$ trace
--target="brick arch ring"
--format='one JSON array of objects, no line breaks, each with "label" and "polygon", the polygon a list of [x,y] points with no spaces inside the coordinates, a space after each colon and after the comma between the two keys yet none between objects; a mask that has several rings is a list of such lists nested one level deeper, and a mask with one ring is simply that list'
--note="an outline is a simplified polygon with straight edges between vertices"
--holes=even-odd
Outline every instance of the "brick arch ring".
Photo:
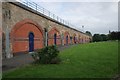
[{"label": "brick arch ring", "polygon": [[43,37],[43,28],[42,30],[41,26],[38,26],[40,25],[35,22],[29,19],[25,19],[21,21],[15,24],[15,25],[12,29],[10,35],[11,40],[14,36],[14,34],[16,31],[18,29],[22,26],[26,24],[31,24],[37,27],[42,34]]},{"label": "brick arch ring", "polygon": [[49,32],[53,30],[55,30],[59,33],[60,33],[58,29],[55,27],[52,28],[52,30],[51,28]]},{"label": "brick arch ring", "polygon": [[69,32],[67,31],[65,31],[65,34],[69,35]]},{"label": "brick arch ring", "polygon": [[74,38],[76,35],[76,33],[74,33],[73,36]]}]

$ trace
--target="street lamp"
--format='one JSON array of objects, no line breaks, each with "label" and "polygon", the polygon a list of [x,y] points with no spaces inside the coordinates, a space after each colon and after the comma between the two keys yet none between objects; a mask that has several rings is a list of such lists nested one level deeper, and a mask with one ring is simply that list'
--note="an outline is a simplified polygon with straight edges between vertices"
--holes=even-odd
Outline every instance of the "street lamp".
[{"label": "street lamp", "polygon": [[82,25],[83,33],[84,31],[84,25]]}]

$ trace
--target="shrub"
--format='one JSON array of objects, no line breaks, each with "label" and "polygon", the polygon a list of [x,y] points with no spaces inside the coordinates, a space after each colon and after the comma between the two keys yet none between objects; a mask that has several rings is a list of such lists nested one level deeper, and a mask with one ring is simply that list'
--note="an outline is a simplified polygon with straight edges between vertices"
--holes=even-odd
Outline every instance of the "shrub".
[{"label": "shrub", "polygon": [[45,64],[56,64],[60,62],[60,59],[58,55],[59,53],[59,51],[56,46],[52,45],[54,46],[48,46],[37,51],[36,53],[32,54],[33,59],[38,63]]}]

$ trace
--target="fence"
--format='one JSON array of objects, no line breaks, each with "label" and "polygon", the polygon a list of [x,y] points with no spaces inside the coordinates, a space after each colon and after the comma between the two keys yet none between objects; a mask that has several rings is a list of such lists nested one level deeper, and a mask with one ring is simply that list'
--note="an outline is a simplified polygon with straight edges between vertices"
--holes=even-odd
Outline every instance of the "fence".
[{"label": "fence", "polygon": [[67,21],[63,19],[62,19],[56,15],[52,13],[46,9],[42,7],[36,3],[29,0],[30,1],[24,0],[19,0],[19,2],[35,10],[36,11],[41,13],[59,22],[72,28],[76,28],[76,27]]}]

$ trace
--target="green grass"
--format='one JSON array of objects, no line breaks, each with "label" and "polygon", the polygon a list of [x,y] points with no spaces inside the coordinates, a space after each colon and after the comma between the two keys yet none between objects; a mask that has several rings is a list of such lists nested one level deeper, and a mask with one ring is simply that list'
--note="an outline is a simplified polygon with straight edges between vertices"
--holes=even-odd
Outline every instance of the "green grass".
[{"label": "green grass", "polygon": [[82,44],[77,45],[72,47],[68,49],[66,49],[60,53],[60,57],[61,57],[62,61],[60,64],[56,64],[38,65],[29,65],[25,67],[18,68],[14,70],[11,70],[7,72],[3,73],[3,78],[38,78],[110,78],[116,76],[116,75],[118,72],[118,42],[113,41],[111,42],[100,42],[96,43]]}]

